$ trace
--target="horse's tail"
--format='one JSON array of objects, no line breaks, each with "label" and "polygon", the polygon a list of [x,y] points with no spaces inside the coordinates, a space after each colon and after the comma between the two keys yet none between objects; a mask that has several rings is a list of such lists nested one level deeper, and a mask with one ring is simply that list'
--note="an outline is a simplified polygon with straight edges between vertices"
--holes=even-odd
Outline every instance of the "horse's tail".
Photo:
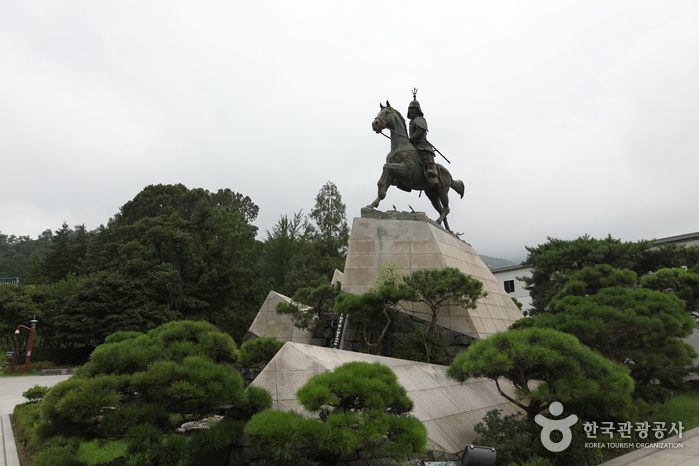
[{"label": "horse's tail", "polygon": [[462,199],[463,197],[465,192],[465,188],[464,183],[460,180],[452,180],[451,184],[451,188],[455,190],[460,196]]}]

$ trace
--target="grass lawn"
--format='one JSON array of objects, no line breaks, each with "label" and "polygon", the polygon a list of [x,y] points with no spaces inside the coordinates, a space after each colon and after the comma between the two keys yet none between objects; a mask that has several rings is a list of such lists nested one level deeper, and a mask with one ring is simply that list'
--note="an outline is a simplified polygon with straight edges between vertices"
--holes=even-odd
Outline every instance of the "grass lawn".
[{"label": "grass lawn", "polygon": [[652,417],[651,421],[663,421],[682,422],[683,430],[687,431],[699,426],[699,392],[695,391],[690,391],[673,396],[667,403],[652,405],[656,410]]}]

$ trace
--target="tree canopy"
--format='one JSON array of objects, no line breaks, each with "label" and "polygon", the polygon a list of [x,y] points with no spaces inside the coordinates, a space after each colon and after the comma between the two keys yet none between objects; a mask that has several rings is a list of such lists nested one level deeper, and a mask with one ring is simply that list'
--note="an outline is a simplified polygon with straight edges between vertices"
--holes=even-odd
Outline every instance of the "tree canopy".
[{"label": "tree canopy", "polygon": [[614,268],[631,270],[639,277],[655,272],[663,268],[674,268],[683,266],[692,267],[699,262],[699,247],[685,247],[681,245],[664,245],[658,248],[653,248],[653,241],[623,242],[610,236],[603,239],[597,239],[584,235],[575,240],[564,240],[549,238],[547,243],[534,247],[527,247],[529,257],[521,264],[532,268],[532,277],[523,277],[532,298],[532,314],[536,315],[546,311],[550,300],[563,289],[571,274],[588,267],[604,264],[610,265]]},{"label": "tree canopy", "polygon": [[412,291],[412,296],[407,300],[424,303],[430,308],[430,326],[426,344],[427,361],[430,362],[430,355],[435,336],[436,323],[441,307],[450,302],[468,309],[475,309],[477,300],[489,294],[482,290],[483,283],[469,275],[464,274],[455,268],[438,269],[419,269],[404,277],[403,282],[400,286],[404,289]]},{"label": "tree canopy", "polygon": [[[271,406],[271,394],[257,388],[244,389],[240,375],[230,364],[236,360],[236,346],[231,338],[206,322],[181,321],[169,323],[147,332],[118,332],[108,337],[92,354],[88,363],[78,370],[74,376],[50,389],[42,403],[41,423],[35,428],[34,439],[41,445],[67,445],[64,449],[76,448],[76,444],[65,439],[124,441],[128,444],[126,451],[131,464],[147,465],[188,463],[194,456],[236,441],[241,435],[246,418]],[[240,417],[226,416],[211,422],[210,428],[186,437],[177,431],[186,421],[199,421],[223,410],[244,414]],[[50,447],[41,454],[52,453]]]},{"label": "tree canopy", "polygon": [[[583,343],[611,360],[629,364],[635,379],[643,385],[648,384],[658,370],[675,366],[690,364],[696,353],[691,346],[679,340],[688,336],[696,326],[683,301],[670,292],[663,292],[637,286],[637,275],[629,270],[620,270],[605,264],[586,268],[570,275],[563,290],[550,300],[547,312],[533,318],[514,323],[513,328],[529,327],[552,328],[574,335]],[[676,283],[680,272],[674,273],[669,269],[663,269],[656,279],[649,278],[646,282],[657,287],[670,286],[666,283]]]},{"label": "tree canopy", "polygon": [[[625,366],[609,360],[580,343],[574,336],[549,328],[526,328],[509,330],[476,342],[465,352],[458,355],[447,371],[447,376],[462,383],[471,378],[484,377],[493,380],[502,396],[525,411],[530,421],[539,413],[547,409],[550,404],[557,401],[586,419],[626,418],[632,414],[631,396],[634,384]],[[510,381],[515,386],[515,398],[507,395],[500,385],[501,378]]]},{"label": "tree canopy", "polygon": [[302,216],[300,211],[291,218],[283,215],[271,232],[267,231],[267,236],[262,253],[262,266],[266,276],[270,278],[270,285],[277,291],[290,297],[300,288],[321,286],[330,283],[336,269],[343,271],[349,238],[349,230],[346,217],[346,208],[337,187],[331,182],[327,182],[321,189],[316,197],[316,204],[308,216]]}]

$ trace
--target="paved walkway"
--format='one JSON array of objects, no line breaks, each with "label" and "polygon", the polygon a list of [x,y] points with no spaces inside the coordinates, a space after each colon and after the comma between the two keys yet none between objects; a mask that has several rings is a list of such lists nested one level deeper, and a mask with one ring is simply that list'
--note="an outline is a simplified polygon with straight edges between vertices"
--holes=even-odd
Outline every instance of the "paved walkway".
[{"label": "paved walkway", "polygon": [[60,382],[68,379],[71,375],[64,375],[42,376],[31,376],[0,377],[0,430],[2,434],[2,440],[0,443],[0,466],[20,466],[9,416],[13,411],[16,405],[28,401],[22,397],[22,393],[36,385],[45,386],[52,386]]},{"label": "paved walkway", "polygon": [[677,436],[666,439],[659,443],[667,445],[678,444],[682,444],[682,448],[656,448],[640,449],[604,463],[599,466],[695,466],[699,465],[699,428],[696,428],[682,433],[682,439]]}]

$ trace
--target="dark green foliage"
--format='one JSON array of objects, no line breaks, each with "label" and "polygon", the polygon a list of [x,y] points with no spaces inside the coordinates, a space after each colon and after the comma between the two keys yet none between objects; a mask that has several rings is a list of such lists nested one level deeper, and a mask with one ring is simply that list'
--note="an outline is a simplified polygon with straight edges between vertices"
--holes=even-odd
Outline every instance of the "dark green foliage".
[{"label": "dark green foliage", "polygon": [[39,386],[38,384],[33,387],[22,393],[23,397],[29,400],[29,402],[35,403],[41,401],[46,394],[49,390],[49,387]]},{"label": "dark green foliage", "polygon": [[273,404],[272,395],[266,390],[259,387],[251,386],[246,389],[246,395],[244,399],[241,403],[241,410],[245,415],[246,419],[258,412],[271,408]]},{"label": "dark green foliage", "polygon": [[51,283],[55,283],[63,279],[69,274],[79,274],[82,262],[86,254],[87,250],[89,235],[84,225],[76,225],[74,229],[70,228],[67,223],[63,223],[62,227],[50,238],[50,244],[46,251],[45,255],[38,264],[38,275],[45,278]]},{"label": "dark green foliage", "polygon": [[437,329],[434,333],[429,361],[426,352],[427,341],[429,333],[429,325],[418,323],[412,323],[408,338],[394,343],[392,347],[391,357],[422,362],[429,362],[433,364],[446,364],[449,356],[448,351],[448,341],[442,337],[441,333]]},{"label": "dark green foliage", "polygon": [[[525,411],[529,420],[533,420],[535,415],[547,409],[553,401],[561,402],[566,408],[586,419],[626,418],[632,415],[631,395],[634,385],[626,368],[603,357],[580,343],[574,336],[548,328],[527,328],[507,331],[476,342],[465,352],[458,355],[447,371],[447,377],[463,382],[471,378],[486,377],[494,381],[501,395]],[[506,379],[513,383],[516,390],[514,399],[503,392],[500,386],[500,379]]]},{"label": "dark green foliage", "polygon": [[398,288],[392,284],[386,284],[376,289],[370,290],[362,295],[342,294],[337,297],[333,310],[337,313],[354,315],[352,319],[360,322],[363,340],[369,351],[375,354],[382,354],[382,342],[395,318],[395,313],[394,309],[400,301],[411,299],[414,295],[413,291],[403,288]]},{"label": "dark green foliage", "polygon": [[314,288],[330,282],[336,269],[343,270],[349,238],[349,230],[346,217],[346,208],[337,187],[329,181],[322,187],[317,196],[315,206],[307,218],[303,219],[300,211],[291,218],[283,215],[271,232],[267,232],[267,238],[262,253],[262,266],[271,288],[288,296],[294,295],[298,289],[309,287]]},{"label": "dark green foliage", "polygon": [[699,262],[699,248],[674,245],[664,245],[657,249],[650,249],[653,245],[653,241],[623,242],[609,236],[603,240],[594,239],[586,235],[572,241],[549,238],[547,243],[534,247],[526,247],[529,252],[527,259],[521,264],[532,267],[532,277],[523,277],[531,296],[533,308],[532,314],[536,315],[546,311],[550,300],[563,289],[571,274],[587,267],[606,264],[616,269],[628,269],[640,277],[664,268],[692,267]]},{"label": "dark green foliage", "polygon": [[221,189],[215,194],[201,188],[188,190],[183,184],[172,185],[148,185],[132,200],[123,205],[115,218],[116,223],[129,225],[145,218],[152,218],[176,214],[189,221],[198,206],[203,202],[217,208],[236,210],[246,222],[254,221],[259,210],[249,197],[234,192],[229,189]]},{"label": "dark green foliage", "polygon": [[291,279],[292,261],[302,247],[303,240],[302,235],[303,222],[300,210],[290,219],[284,214],[274,227],[271,233],[267,231],[267,237],[263,248],[262,265],[264,273],[268,280],[269,287],[285,295],[292,295],[295,290],[291,285]]},{"label": "dark green foliage", "polygon": [[353,362],[342,365],[333,371],[314,376],[297,393],[297,398],[304,408],[318,415],[318,419],[309,419],[293,412],[263,412],[254,416],[245,428],[251,446],[261,451],[265,451],[276,464],[308,464],[311,459],[329,465],[335,464],[340,457],[355,450],[361,450],[374,457],[391,457],[398,460],[411,453],[423,452],[426,444],[426,430],[420,421],[408,414],[414,405],[398,382],[395,374],[388,368],[379,364]]},{"label": "dark green foliage", "polygon": [[482,290],[483,283],[469,275],[464,274],[456,268],[446,268],[441,270],[429,269],[420,269],[403,278],[402,288],[412,291],[413,296],[407,300],[425,303],[429,308],[430,312],[427,317],[430,321],[429,333],[427,337],[426,348],[427,361],[431,362],[430,355],[435,338],[436,324],[441,307],[449,303],[456,304],[468,309],[475,309],[477,300],[489,294]]},{"label": "dark green foliage", "polygon": [[644,385],[640,385],[635,388],[634,397],[640,398],[649,403],[666,403],[672,396],[672,392],[667,388],[659,385],[651,384]]},{"label": "dark green foliage", "polygon": [[[527,326],[553,328],[574,335],[583,343],[611,360],[628,364],[635,380],[642,385],[647,385],[659,370],[679,365],[691,364],[696,354],[691,346],[679,340],[690,335],[695,326],[694,321],[686,311],[684,302],[670,292],[662,292],[636,286],[636,274],[629,270],[620,270],[605,264],[592,267],[587,267],[575,273],[571,273],[562,291],[550,300],[547,312],[532,319],[515,323],[512,328]],[[663,277],[678,276],[666,268]],[[654,279],[656,285],[660,282]]]},{"label": "dark green foliage", "polygon": [[144,334],[136,332],[121,332],[106,338],[107,342],[96,349],[88,363],[71,378],[53,387],[42,401],[42,422],[33,429],[36,446],[43,448],[59,434],[75,439],[122,439],[128,443],[128,463],[137,465],[184,464],[198,451],[220,449],[226,442],[231,443],[242,431],[242,421],[225,418],[206,432],[187,437],[174,432],[185,420],[192,421],[207,418],[210,414],[220,412],[223,405],[247,418],[260,410],[269,408],[272,404],[271,395],[262,389],[244,390],[241,377],[232,365],[236,360],[236,347],[232,339],[207,322],[182,321],[165,324]]},{"label": "dark green foliage", "polygon": [[292,296],[292,303],[287,303],[283,302],[278,304],[275,309],[277,313],[290,315],[296,327],[314,332],[319,326],[324,324],[323,315],[332,310],[336,299],[340,293],[340,283],[333,285],[324,284],[314,288],[312,287],[301,288]]},{"label": "dark green foliage", "polygon": [[[261,246],[255,239],[256,228],[249,223],[257,216],[257,208],[250,199],[227,189],[212,193],[200,188],[191,190],[181,185],[160,185],[148,187],[126,204],[106,228],[100,228],[90,242],[82,270],[107,274],[109,278],[85,288],[73,320],[82,321],[92,318],[93,314],[108,313],[107,334],[122,330],[135,330],[134,323],[143,318],[146,322],[141,328],[149,329],[161,323],[182,318],[209,321],[241,341],[266,293],[257,257]],[[114,315],[111,308],[99,304],[117,300],[124,290],[124,317]]]},{"label": "dark green foliage", "polygon": [[0,285],[0,340],[3,351],[9,351],[13,350],[17,352],[19,356],[26,352],[30,332],[22,330],[18,336],[14,332],[18,325],[23,325],[28,326],[31,319],[37,314],[41,316],[39,308],[33,300],[29,289],[25,286],[5,285]]},{"label": "dark green foliage", "polygon": [[182,315],[171,307],[148,299],[149,290],[145,283],[136,284],[117,273],[101,272],[80,279],[61,313],[54,318],[57,340],[85,344],[98,344],[115,331],[134,331],[151,328],[178,318]]},{"label": "dark green foliage", "polygon": [[516,461],[520,464],[536,454],[541,447],[538,436],[536,425],[521,414],[510,414],[502,417],[500,410],[495,409],[487,412],[481,421],[474,426],[474,430],[479,436],[473,441],[474,445],[491,447],[498,449],[498,460],[496,464],[507,465]]},{"label": "dark green foliage", "polygon": [[273,337],[267,337],[265,338],[257,338],[249,341],[242,344],[238,356],[238,365],[245,367],[250,367],[263,368],[276,354],[285,343],[277,340]]},{"label": "dark green foliage", "polygon": [[686,270],[679,268],[666,268],[658,270],[655,274],[641,277],[641,287],[649,289],[673,294],[678,298],[685,302],[685,311],[695,319],[695,321],[699,321],[699,265],[695,265],[692,269]]},{"label": "dark green foliage", "polygon": [[21,283],[34,283],[30,276],[30,268],[32,268],[32,263],[38,263],[45,252],[49,245],[52,234],[51,230],[47,230],[34,240],[27,236],[4,235],[0,232],[0,277],[18,277]]},{"label": "dark green foliage", "polygon": [[324,424],[318,419],[308,419],[293,411],[286,412],[278,411],[264,411],[255,415],[245,427],[245,433],[251,446],[260,452],[264,452],[267,457],[279,465],[305,465],[310,464],[308,458],[314,456],[324,440],[325,428]]},{"label": "dark green foliage", "polygon": [[[191,440],[190,449],[198,454],[210,451],[215,451],[227,448],[239,441],[243,434],[245,422],[241,420],[236,420],[225,419],[221,422],[213,423],[209,429],[203,429],[192,435]],[[269,396],[269,392],[265,392]]]}]

